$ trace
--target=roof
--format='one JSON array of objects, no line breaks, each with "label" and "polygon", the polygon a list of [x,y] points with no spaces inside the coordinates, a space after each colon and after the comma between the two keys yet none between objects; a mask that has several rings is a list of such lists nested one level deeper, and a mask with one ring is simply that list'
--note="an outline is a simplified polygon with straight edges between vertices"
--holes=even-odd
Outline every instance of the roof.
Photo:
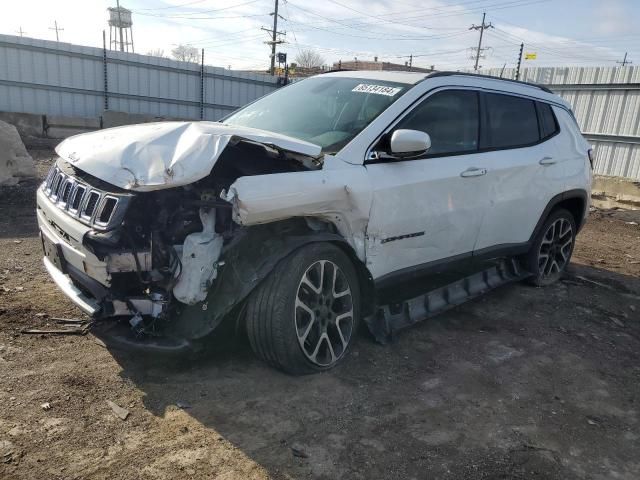
[{"label": "roof", "polygon": [[331,76],[351,78],[359,78],[369,80],[377,80],[395,82],[409,84],[416,84],[428,77],[429,73],[410,72],[402,71],[385,71],[381,70],[377,71],[369,70],[344,70],[340,71],[334,71],[323,74],[323,76]]},{"label": "roof", "polygon": [[508,92],[523,94],[563,105],[568,108],[571,108],[567,102],[544,86],[532,83],[484,75],[474,73],[441,71],[430,73],[398,71],[352,71],[346,70],[330,72],[323,75],[351,78],[359,78],[369,80],[377,80],[403,83],[413,85],[427,79],[439,79],[447,77],[451,78],[453,84],[491,88]]}]

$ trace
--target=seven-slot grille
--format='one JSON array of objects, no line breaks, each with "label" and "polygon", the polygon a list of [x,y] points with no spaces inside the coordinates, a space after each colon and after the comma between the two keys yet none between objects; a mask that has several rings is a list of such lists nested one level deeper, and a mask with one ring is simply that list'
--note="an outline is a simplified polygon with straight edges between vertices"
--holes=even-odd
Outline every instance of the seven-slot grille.
[{"label": "seven-slot grille", "polygon": [[121,223],[130,195],[120,195],[106,192],[91,186],[64,172],[55,164],[49,172],[42,188],[44,193],[57,207],[86,224],[99,229],[107,229]]}]

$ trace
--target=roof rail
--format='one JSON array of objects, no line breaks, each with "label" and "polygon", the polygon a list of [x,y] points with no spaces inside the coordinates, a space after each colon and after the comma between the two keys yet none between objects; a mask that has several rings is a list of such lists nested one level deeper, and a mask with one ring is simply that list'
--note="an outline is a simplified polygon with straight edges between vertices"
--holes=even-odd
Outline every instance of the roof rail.
[{"label": "roof rail", "polygon": [[458,75],[465,76],[470,76],[510,82],[534,87],[548,93],[553,93],[551,90],[544,86],[534,83],[511,79],[502,78],[488,75],[473,73],[466,72],[444,71],[441,71],[430,74],[427,78]]},{"label": "roof rail", "polygon": [[341,68],[334,68],[336,69],[326,70],[321,72],[320,74],[332,73],[336,72],[349,71],[354,71],[353,69]]}]

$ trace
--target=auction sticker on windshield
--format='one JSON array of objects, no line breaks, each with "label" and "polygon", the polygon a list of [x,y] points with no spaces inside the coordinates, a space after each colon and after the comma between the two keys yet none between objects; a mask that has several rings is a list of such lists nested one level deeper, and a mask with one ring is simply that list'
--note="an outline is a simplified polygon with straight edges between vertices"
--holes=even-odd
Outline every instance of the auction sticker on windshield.
[{"label": "auction sticker on windshield", "polygon": [[388,96],[393,96],[400,92],[402,88],[370,84],[360,84],[353,88],[352,92],[359,92],[376,94]]}]

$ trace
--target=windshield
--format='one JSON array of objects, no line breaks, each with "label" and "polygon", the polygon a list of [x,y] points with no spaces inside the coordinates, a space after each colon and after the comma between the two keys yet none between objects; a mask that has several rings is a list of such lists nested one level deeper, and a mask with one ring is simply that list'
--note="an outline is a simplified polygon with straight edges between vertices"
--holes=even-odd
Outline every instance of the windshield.
[{"label": "windshield", "polygon": [[351,140],[410,87],[406,84],[383,81],[324,76],[311,78],[292,84],[258,100],[226,118],[223,123],[233,125],[256,128],[290,136],[319,145],[326,154],[336,152]]}]

